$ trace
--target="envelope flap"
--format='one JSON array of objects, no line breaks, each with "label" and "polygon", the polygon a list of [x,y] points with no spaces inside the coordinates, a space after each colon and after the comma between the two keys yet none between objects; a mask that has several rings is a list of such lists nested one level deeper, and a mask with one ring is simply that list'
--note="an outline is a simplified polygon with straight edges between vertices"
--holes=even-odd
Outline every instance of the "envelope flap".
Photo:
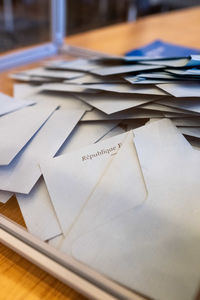
[{"label": "envelope flap", "polygon": [[134,130],[133,131],[135,137],[134,138],[135,145],[142,170],[147,186],[154,184],[160,181],[160,176],[164,174],[163,181],[169,180],[173,180],[173,177],[171,173],[171,167],[173,163],[173,169],[179,170],[178,165],[184,164],[185,158],[193,151],[192,147],[188,142],[173,124],[170,120],[166,119],[162,119],[161,121],[156,121],[144,126]]}]

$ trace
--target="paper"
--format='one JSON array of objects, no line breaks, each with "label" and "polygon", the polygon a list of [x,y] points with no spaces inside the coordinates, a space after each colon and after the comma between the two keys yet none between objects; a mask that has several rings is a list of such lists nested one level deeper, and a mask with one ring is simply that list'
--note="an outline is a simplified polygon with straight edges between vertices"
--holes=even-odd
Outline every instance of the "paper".
[{"label": "paper", "polygon": [[[199,234],[199,194],[200,190],[199,181],[200,172],[199,168],[200,156],[198,151],[194,151],[190,145],[171,123],[167,120],[162,120],[134,130],[134,140],[138,157],[148,192],[148,198],[140,205],[123,211],[125,206],[121,208],[122,213],[115,217],[108,219],[113,213],[109,211],[112,200],[107,202],[102,208],[103,214],[107,216],[107,221],[102,225],[91,227],[92,221],[96,216],[90,219],[89,227],[83,229],[81,235],[77,236],[73,243],[72,250],[72,255],[77,259],[109,277],[137,291],[154,299],[169,300],[182,300],[193,299],[199,284],[199,276],[200,264],[199,259],[200,243],[198,238]],[[128,198],[132,200],[136,189],[132,188],[125,198],[121,196],[124,201]],[[87,220],[81,224],[79,217],[79,228],[87,224]],[[131,153],[126,155],[127,161],[132,158]],[[128,180],[133,185],[133,175]],[[124,162],[122,158],[120,168],[123,168]],[[118,155],[114,160],[120,160]],[[100,188],[100,183],[96,188]]]},{"label": "paper", "polygon": [[[125,212],[130,209],[142,205],[145,201],[147,197],[147,192],[140,166],[138,162],[136,150],[133,146],[133,136],[131,131],[126,136],[121,147],[116,155],[112,157],[103,171],[95,187],[91,189],[91,192],[85,203],[79,216],[72,225],[71,228],[61,246],[61,250],[71,255],[71,247],[74,241],[80,236],[108,222],[123,212]],[[120,164],[123,160],[123,165]]]},{"label": "paper", "polygon": [[87,200],[98,181],[108,162],[111,156],[118,151],[124,139],[126,134],[123,134],[83,148],[78,151],[70,153],[48,160],[41,162],[41,167],[44,178],[54,207],[60,223],[64,235],[66,235],[73,223],[79,215]]},{"label": "paper", "polygon": [[33,136],[41,127],[57,107],[56,105],[51,105],[47,106],[42,104],[37,104],[37,105],[26,107],[20,110],[13,112],[2,117],[0,117],[0,165],[8,165]]},{"label": "paper", "polygon": [[200,138],[200,127],[181,127],[181,126],[178,128],[181,133],[185,135],[191,136],[196,138]]},{"label": "paper", "polygon": [[199,97],[195,99],[186,98],[178,99],[178,100],[172,97],[170,98],[162,99],[157,101],[157,103],[171,107],[172,107],[196,113],[200,113],[200,99]]},{"label": "paper", "polygon": [[15,99],[5,94],[1,93],[0,94],[0,116],[14,111],[33,104],[36,102],[32,100],[28,102],[26,101]]},{"label": "paper", "polygon": [[30,96],[35,94],[39,91],[40,87],[41,86],[28,84],[20,83],[15,83],[13,86],[13,94],[15,98],[21,99],[25,99],[25,100]]},{"label": "paper", "polygon": [[130,56],[138,56],[142,58],[144,56],[155,58],[176,58],[182,56],[188,56],[192,54],[200,54],[200,50],[182,46],[170,43],[160,40],[156,40],[143,47],[129,51],[126,55]]},{"label": "paper", "polygon": [[123,94],[109,93],[103,92],[95,95],[88,95],[82,94],[78,95],[79,98],[87,103],[92,106],[102,111],[107,114],[110,114],[125,110],[131,108],[139,106],[145,103],[151,102],[155,100],[158,100],[158,96],[138,95]]},{"label": "paper", "polygon": [[92,90],[85,90],[87,89],[86,85],[70,84],[64,82],[62,83],[58,83],[44,84],[40,86],[40,91],[50,91],[65,92],[69,92],[80,93],[84,92],[91,93],[96,93],[96,91],[91,89]]},{"label": "paper", "polygon": [[106,91],[119,93],[136,94],[156,95],[160,95],[163,96],[168,95],[167,93],[161,90],[156,87],[152,86],[149,87],[145,86],[136,86],[129,84],[94,84],[86,85],[85,83],[84,87],[91,90],[101,90]]},{"label": "paper", "polygon": [[45,183],[42,177],[41,177],[32,190],[28,195],[18,194],[16,195],[18,203],[28,230],[30,233],[44,241],[62,233],[57,218],[47,191]]},{"label": "paper", "polygon": [[82,117],[81,121],[83,122],[87,121],[113,120],[135,119],[152,118],[174,117],[176,117],[180,116],[174,113],[170,113],[157,111],[150,111],[143,109],[139,109],[139,107],[136,111],[136,109],[131,109],[116,113],[108,115],[100,111],[95,109],[89,112],[86,112],[84,116]]},{"label": "paper", "polygon": [[78,123],[67,139],[57,153],[56,156],[62,155],[79,149],[81,148],[97,142],[100,140],[114,128],[116,127],[119,122],[117,121],[106,121],[108,122],[101,121],[98,121],[94,122],[86,122]]},{"label": "paper", "polygon": [[175,118],[172,120],[173,124],[180,127],[180,126],[185,127],[200,127],[200,115],[198,119],[198,117],[196,118],[192,117],[194,118],[188,118],[190,117],[184,118]]},{"label": "paper", "polygon": [[82,71],[86,72],[96,68],[100,65],[94,61],[96,60],[90,60],[79,58],[81,59],[77,59],[69,61],[57,61],[49,62],[46,66],[46,68],[50,69],[71,70]]},{"label": "paper", "polygon": [[45,124],[37,134],[31,140],[8,166],[0,166],[0,190],[10,191],[12,192],[28,194],[31,190],[41,175],[41,171],[39,167],[39,162],[45,158],[53,157],[76,125],[84,112],[79,110],[71,111],[61,111],[57,110]]},{"label": "paper", "polygon": [[156,69],[161,69],[164,67],[160,66],[155,66],[152,64],[153,65],[137,64],[130,64],[126,65],[108,66],[106,66],[91,70],[92,74],[103,76],[113,75],[126,73],[144,71]]},{"label": "paper", "polygon": [[[160,103],[159,103],[159,99],[157,103],[157,100],[156,102],[147,104],[140,106],[140,109],[146,109],[158,111],[173,113],[180,114],[184,114],[182,115],[186,114],[188,115],[192,112],[182,110],[177,108],[169,107],[171,106],[166,106],[161,104],[159,104],[162,103],[162,100],[160,100]],[[195,117],[198,114],[194,114]],[[165,99],[164,102],[165,104]]]},{"label": "paper", "polygon": [[30,70],[24,71],[17,73],[14,74],[16,75],[20,74],[24,75],[40,77],[52,78],[59,79],[70,79],[80,77],[84,74],[83,73],[74,71],[63,71],[51,70],[45,69],[41,67],[37,68],[31,69]]},{"label": "paper", "polygon": [[190,83],[180,84],[176,83],[178,84],[158,84],[157,87],[158,87],[164,91],[174,96],[175,97],[199,97],[200,93],[200,87],[199,83]]},{"label": "paper", "polygon": [[77,110],[75,109],[88,111],[92,110],[92,108],[89,104],[85,103],[76,97],[76,96],[69,93],[61,93],[52,91],[47,91],[43,92],[39,92],[34,95],[30,96],[30,99],[36,99],[34,100],[40,103],[45,103],[48,105],[52,103],[53,104],[55,104],[61,107],[61,109],[70,110]]},{"label": "paper", "polygon": [[0,203],[3,203],[4,204],[12,197],[13,193],[5,191],[0,191]]}]

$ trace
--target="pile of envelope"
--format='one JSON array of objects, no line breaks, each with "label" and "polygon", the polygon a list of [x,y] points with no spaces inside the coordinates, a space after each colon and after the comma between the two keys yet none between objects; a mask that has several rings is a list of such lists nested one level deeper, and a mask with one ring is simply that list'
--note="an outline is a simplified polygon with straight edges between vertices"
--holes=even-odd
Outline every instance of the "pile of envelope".
[{"label": "pile of envelope", "polygon": [[188,57],[161,58],[135,57],[122,57],[116,56],[91,59],[79,59],[71,61],[54,61],[42,67],[14,74],[11,77],[24,82],[14,84],[14,99],[0,93],[0,202],[5,203],[15,193],[28,231],[62,251],[131,289],[152,298],[164,300],[192,300],[200,284],[200,98],[200,56],[192,55]]}]

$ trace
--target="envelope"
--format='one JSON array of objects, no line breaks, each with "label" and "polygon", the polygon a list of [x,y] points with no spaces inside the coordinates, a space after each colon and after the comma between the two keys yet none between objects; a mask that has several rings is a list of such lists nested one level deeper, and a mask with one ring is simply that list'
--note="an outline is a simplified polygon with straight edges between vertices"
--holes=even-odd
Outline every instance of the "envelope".
[{"label": "envelope", "polygon": [[200,138],[200,129],[199,125],[198,127],[187,127],[181,126],[178,128],[181,133],[185,135],[194,137],[196,138]]},{"label": "envelope", "polygon": [[167,99],[162,99],[157,101],[157,103],[168,106],[181,109],[187,111],[195,112],[196,113],[200,113],[200,99],[199,97],[194,99],[188,98],[182,98],[177,101],[178,100],[173,98],[175,97],[169,98],[167,96]]},{"label": "envelope", "polygon": [[[134,108],[132,109],[126,110],[108,115],[98,110],[94,109],[91,111],[85,113],[81,120],[81,122],[90,121],[111,120],[122,120],[135,119],[154,118],[161,118],[165,117],[170,118],[174,118],[183,117],[183,114],[178,113],[174,113],[161,111],[147,110],[140,108],[136,109]],[[188,116],[188,114],[184,114],[184,116]]]},{"label": "envelope", "polygon": [[12,197],[13,193],[11,192],[4,191],[0,191],[0,203],[3,203],[4,204]]},{"label": "envelope", "polygon": [[124,94],[110,93],[103,92],[95,95],[96,96],[92,95],[79,94],[77,97],[92,106],[102,111],[107,114],[110,114],[125,110],[131,108],[139,106],[145,103],[151,102],[155,100],[158,100],[159,96],[151,95]]},{"label": "envelope", "polygon": [[26,107],[22,109],[0,117],[0,146],[1,144],[0,151],[0,166],[7,165],[10,163],[19,152],[28,142],[33,136],[41,127],[57,107],[57,105],[51,105],[47,106],[43,104],[37,104],[37,105]]},{"label": "envelope", "polygon": [[[181,110],[182,109],[174,108],[169,106],[163,105],[159,103],[159,99],[157,103],[157,101],[153,103],[150,103],[143,105],[140,106],[140,109],[146,109],[158,111],[165,112],[180,114],[191,114],[187,111]],[[162,99],[161,102],[162,104]]]},{"label": "envelope", "polygon": [[[114,158],[109,168],[93,191],[81,214],[60,248],[63,252],[71,253],[73,257],[116,281],[153,299],[169,300],[186,300],[194,298],[200,279],[200,263],[199,259],[200,247],[199,235],[200,229],[199,216],[200,212],[199,195],[200,191],[199,178],[200,172],[199,168],[200,158],[199,152],[195,151],[169,120],[161,120],[136,129],[133,133],[132,144],[128,147],[123,144],[119,153]],[[135,167],[132,162],[125,169],[124,165],[125,161],[131,161],[135,147],[138,159],[138,165],[141,169],[139,178],[144,180],[146,190],[142,199],[140,190],[135,181],[134,171],[126,181],[126,172]],[[132,202],[136,204],[138,199],[138,205],[128,205]],[[112,192],[112,187],[116,190]]]},{"label": "envelope", "polygon": [[200,93],[200,87],[199,83],[195,83],[189,83],[181,84],[183,83],[164,84],[160,84],[156,85],[157,87],[166,92],[174,96],[175,97],[199,97]]},{"label": "envelope", "polygon": [[43,159],[49,157],[53,157],[62,145],[73,129],[81,118],[84,111],[79,110],[69,111],[62,110],[62,111],[57,110],[49,119],[40,130],[29,142],[9,165],[0,167],[0,190],[3,190],[12,192],[28,194],[31,190],[41,175],[41,172],[39,166],[39,162]]},{"label": "envelope", "polygon": [[56,154],[56,156],[62,155],[82,148],[83,147],[90,145],[99,141],[100,140],[109,133],[113,129],[115,129],[119,122],[120,121],[106,121],[108,122],[101,121],[98,121],[94,122],[79,122],[77,125],[63,144]]},{"label": "envelope", "polygon": [[65,92],[69,92],[80,93],[84,92],[91,93],[96,93],[96,91],[92,89],[91,90],[87,89],[87,87],[86,85],[74,84],[70,84],[66,82],[62,82],[64,83],[50,83],[42,84],[39,88],[40,91],[50,91]]},{"label": "envelope", "polygon": [[39,92],[40,87],[39,85],[35,85],[26,83],[27,84],[21,83],[15,83],[13,86],[13,94],[15,98],[21,99],[25,99],[32,95],[36,94],[37,92],[38,90]]},{"label": "envelope", "polygon": [[85,74],[87,75],[66,81],[69,83],[78,84],[83,84],[100,83],[104,83],[108,82],[115,83],[122,83],[124,82],[123,78],[119,78],[115,76],[114,77],[110,76],[106,76],[106,77],[99,76],[92,74]]},{"label": "envelope", "polygon": [[81,71],[86,72],[98,67],[99,66],[97,62],[94,61],[96,60],[90,60],[79,58],[81,59],[77,59],[69,61],[58,61],[48,62],[48,64],[46,64],[46,68],[49,69],[71,70]]},{"label": "envelope", "polygon": [[68,93],[61,93],[52,91],[45,91],[43,92],[38,92],[35,94],[27,98],[30,99],[34,99],[39,103],[45,103],[48,105],[55,104],[61,107],[61,109],[70,110],[77,110],[75,109],[88,111],[92,110],[92,107],[88,104],[82,101],[75,95]]},{"label": "envelope", "polygon": [[90,105],[85,103],[76,97],[76,96],[69,93],[62,93],[54,91],[42,91],[44,92],[39,91],[39,87],[35,87],[31,85],[18,84],[14,84],[14,93],[15,95],[25,99],[26,100],[33,99],[38,102],[46,103],[48,105],[55,104],[59,106],[63,109],[73,109],[71,110],[78,109],[84,109],[89,112],[92,108]]},{"label": "envelope", "polygon": [[45,183],[42,176],[28,195],[22,194],[16,194],[17,200],[25,222],[28,231],[37,237],[44,241],[52,238],[62,233],[58,220],[47,191]]},{"label": "envelope", "polygon": [[[123,83],[125,84],[115,84],[109,83],[103,84],[99,83],[101,84],[86,84],[83,86],[81,86],[91,90],[100,90],[118,93],[135,94],[155,95],[159,95],[164,96],[168,95],[167,93],[162,90],[159,89],[155,86],[137,86],[129,84]],[[79,89],[80,93],[81,91],[80,87]]]},{"label": "envelope", "polygon": [[99,68],[90,70],[91,73],[97,75],[102,76],[106,76],[120,74],[133,72],[148,71],[146,70],[160,69],[164,68],[163,66],[159,66],[159,68],[156,64],[155,67],[153,64],[149,65],[141,64],[137,64],[133,63],[135,64],[129,64],[110,66],[100,66]]},{"label": "envelope", "polygon": [[173,124],[180,127],[180,126],[183,127],[200,127],[200,116],[195,118],[196,117],[188,118],[190,117],[184,118],[175,118],[172,120]]},{"label": "envelope", "polygon": [[[20,194],[16,195],[23,216],[27,227],[28,231],[43,240],[55,240],[52,238],[59,236],[62,232],[54,209],[52,205],[51,200],[47,191],[45,183],[43,178],[41,177],[32,190],[28,195]],[[109,131],[116,126],[116,122],[109,122],[106,124],[102,124],[98,122],[97,123],[89,125],[86,123],[82,124],[78,124],[74,129],[70,135],[56,154],[56,156],[67,153],[73,150],[77,150],[83,146],[97,141]],[[0,192],[0,202],[1,198],[3,192]],[[4,200],[8,192],[5,192]],[[40,218],[39,213],[41,216]]]},{"label": "envelope", "polygon": [[33,77],[43,77],[47,78],[64,79],[70,79],[79,77],[83,76],[83,74],[82,72],[72,71],[65,71],[51,70],[45,69],[41,67],[40,68],[36,68],[25,71],[19,72],[20,73],[15,73],[15,77],[18,74],[27,75]]},{"label": "envelope", "polygon": [[148,61],[145,61],[145,64],[149,64],[158,65],[166,66],[179,68],[186,67],[192,67],[199,66],[200,64],[200,55],[191,55],[187,58],[183,58],[171,59],[164,59]]},{"label": "envelope", "polygon": [[135,55],[142,58],[145,56],[152,57],[153,61],[155,59],[159,59],[163,58],[167,59],[171,58],[186,57],[192,54],[200,54],[200,50],[182,46],[170,43],[160,40],[156,40],[143,47],[129,51],[126,55],[130,56]]},{"label": "envelope", "polygon": [[22,108],[26,106],[28,106],[34,104],[35,102],[34,100],[27,102],[29,101],[26,101],[15,99],[5,94],[1,93],[0,94],[0,116],[14,111]]},{"label": "envelope", "polygon": [[117,152],[126,136],[126,133],[125,133],[92,145],[90,145],[79,150],[44,161],[44,159],[40,164],[43,176],[55,210],[64,235],[66,235],[73,223],[77,219],[87,200],[91,192],[97,183],[111,156]]}]

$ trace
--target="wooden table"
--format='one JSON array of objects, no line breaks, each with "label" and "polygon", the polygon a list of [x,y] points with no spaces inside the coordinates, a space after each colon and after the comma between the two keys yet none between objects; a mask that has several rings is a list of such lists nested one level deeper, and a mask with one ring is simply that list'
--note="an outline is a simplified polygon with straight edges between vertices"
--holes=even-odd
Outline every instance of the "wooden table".
[{"label": "wooden table", "polygon": [[[131,49],[142,46],[156,39],[162,39],[165,41],[179,44],[185,46],[200,48],[200,7],[191,9],[185,10],[159,15],[152,16],[140,19],[136,22],[127,24],[121,24],[85,33],[72,36],[66,39],[67,43],[75,46],[79,46],[109,53],[116,54],[122,54]],[[9,249],[0,244],[0,300],[16,299],[85,299],[85,298],[24,259]],[[22,216],[15,197],[13,197],[4,205],[0,204],[0,212],[9,217],[13,220],[25,226]],[[7,77],[11,71],[0,74],[0,91],[12,95],[12,89],[13,81]],[[15,71],[27,68],[27,66],[15,69]],[[33,64],[28,66],[29,68],[38,64]]]}]

